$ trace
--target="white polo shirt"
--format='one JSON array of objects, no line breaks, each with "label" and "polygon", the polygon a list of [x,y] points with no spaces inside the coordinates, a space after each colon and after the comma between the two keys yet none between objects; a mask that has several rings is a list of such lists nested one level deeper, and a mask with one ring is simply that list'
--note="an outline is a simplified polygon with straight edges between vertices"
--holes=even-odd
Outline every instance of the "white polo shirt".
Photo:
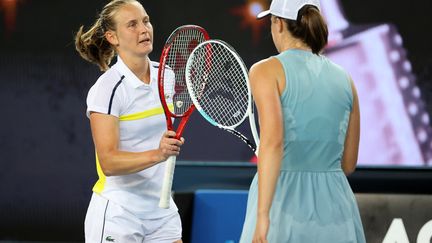
[{"label": "white polo shirt", "polygon": [[[146,84],[137,78],[118,56],[117,63],[102,75],[90,89],[87,98],[87,116],[92,112],[97,112],[112,115],[119,118],[119,151],[141,152],[158,148],[162,136],[166,129],[166,119],[159,99],[157,77],[159,63],[150,61],[150,83]],[[102,171],[96,154],[97,171],[99,179],[93,188],[93,191],[129,210],[139,217],[145,219],[160,218],[176,212],[177,208],[171,198],[170,209],[160,209],[158,205],[165,167],[165,163],[161,163],[137,173],[119,176],[105,176]],[[174,72],[165,72],[165,80],[171,81],[164,83],[173,88],[174,80]],[[173,102],[167,99],[168,104]]]}]

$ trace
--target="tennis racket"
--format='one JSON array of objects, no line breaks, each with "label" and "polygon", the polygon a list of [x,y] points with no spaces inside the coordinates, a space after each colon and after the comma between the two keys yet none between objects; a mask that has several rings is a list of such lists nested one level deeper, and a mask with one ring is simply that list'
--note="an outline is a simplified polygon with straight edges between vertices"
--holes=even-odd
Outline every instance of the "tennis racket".
[{"label": "tennis racket", "polygon": [[[173,130],[173,118],[182,118],[177,128],[175,138],[179,139],[190,116],[195,108],[188,93],[185,78],[185,71],[186,63],[190,54],[196,46],[204,41],[209,39],[207,32],[201,27],[193,25],[187,25],[179,27],[171,33],[164,46],[160,60],[158,72],[158,76],[159,94],[162,106],[164,110],[168,130]],[[170,156],[166,162],[166,167],[161,192],[159,207],[164,208],[169,208],[170,203],[171,193],[176,156]]]},{"label": "tennis racket", "polygon": [[[227,131],[238,137],[244,142],[258,155],[259,138],[256,127],[252,97],[248,76],[248,72],[241,58],[229,44],[220,40],[208,40],[198,45],[193,51],[188,59],[186,66],[186,79],[187,87],[193,103],[202,116],[211,124]],[[236,129],[247,118],[249,118],[249,124],[254,139],[254,143]]]}]

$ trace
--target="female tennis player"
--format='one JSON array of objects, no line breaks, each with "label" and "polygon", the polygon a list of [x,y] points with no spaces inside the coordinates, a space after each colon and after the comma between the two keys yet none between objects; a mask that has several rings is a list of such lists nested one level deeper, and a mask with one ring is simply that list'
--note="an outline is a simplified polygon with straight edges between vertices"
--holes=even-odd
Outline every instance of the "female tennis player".
[{"label": "female tennis player", "polygon": [[252,90],[257,106],[260,124],[260,145],[258,163],[258,172],[253,181],[250,188],[245,221],[240,243],[258,242],[280,243],[285,242],[329,242],[334,243],[351,242],[364,243],[365,238],[355,197],[347,181],[346,174],[352,173],[356,167],[359,141],[360,117],[358,100],[354,84],[347,73],[320,53],[327,42],[328,30],[319,10],[319,0],[273,0],[270,9],[259,14],[258,19],[270,14],[271,22],[271,32],[274,44],[279,54],[254,64],[249,73]]},{"label": "female tennis player", "polygon": [[[135,0],[113,0],[103,7],[98,19],[88,31],[84,31],[82,25],[75,37],[76,49],[84,59],[99,66],[104,72],[90,89],[87,99],[87,114],[90,120],[92,134],[96,150],[97,171],[99,179],[93,188],[93,193],[85,220],[85,238],[87,242],[181,242],[181,220],[171,197],[169,209],[162,209],[158,207],[164,168],[163,162],[170,156],[179,154],[183,139],[174,139],[175,132],[166,130],[166,123],[164,113],[160,103],[157,80],[158,63],[150,61],[148,55],[153,49],[153,29],[149,16],[141,4]],[[117,62],[109,68],[112,58],[117,55]],[[164,77],[173,80],[174,74]]]}]

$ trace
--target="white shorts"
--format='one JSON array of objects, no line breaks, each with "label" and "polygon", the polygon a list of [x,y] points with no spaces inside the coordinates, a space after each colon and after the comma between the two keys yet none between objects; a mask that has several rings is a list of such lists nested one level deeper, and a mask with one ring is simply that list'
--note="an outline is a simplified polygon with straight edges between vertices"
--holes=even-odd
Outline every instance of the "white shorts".
[{"label": "white shorts", "polygon": [[163,218],[153,219],[142,219],[138,218],[133,214],[122,207],[104,198],[96,193],[93,193],[87,212],[85,220],[85,243],[133,243],[138,242],[153,243],[171,243],[181,239],[182,230],[180,217],[178,212]]}]

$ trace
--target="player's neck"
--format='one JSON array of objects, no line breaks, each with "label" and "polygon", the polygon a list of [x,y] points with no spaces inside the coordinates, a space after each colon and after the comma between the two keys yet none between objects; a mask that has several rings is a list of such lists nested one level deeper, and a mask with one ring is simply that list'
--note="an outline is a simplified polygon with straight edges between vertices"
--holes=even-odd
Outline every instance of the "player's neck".
[{"label": "player's neck", "polygon": [[291,49],[296,49],[308,51],[311,51],[311,49],[307,44],[300,40],[296,38],[291,37],[291,38],[286,37],[282,42],[281,48],[280,51],[281,52]]},{"label": "player's neck", "polygon": [[132,57],[128,57],[124,59],[122,56],[122,60],[135,75],[137,77],[143,82],[147,84],[151,83],[150,82],[149,61],[148,57],[145,58],[141,57],[136,58]]}]

